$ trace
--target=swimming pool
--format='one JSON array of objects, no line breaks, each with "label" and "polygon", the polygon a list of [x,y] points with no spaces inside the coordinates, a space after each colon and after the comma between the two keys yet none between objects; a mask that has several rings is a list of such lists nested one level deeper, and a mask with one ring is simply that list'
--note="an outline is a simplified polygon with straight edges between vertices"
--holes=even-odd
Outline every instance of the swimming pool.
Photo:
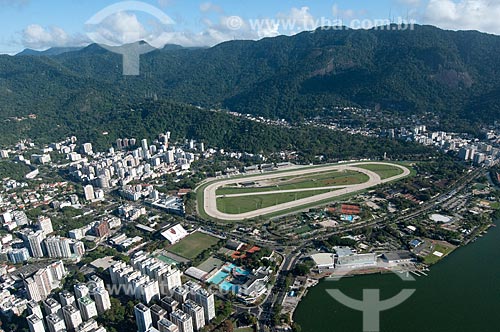
[{"label": "swimming pool", "polygon": [[233,269],[235,273],[240,275],[247,276],[251,274],[250,271],[231,263],[228,263],[221,268],[217,273],[208,280],[209,283],[214,284],[219,286],[220,291],[225,292],[230,292],[237,293],[239,289],[238,285],[226,280],[226,279],[230,274]]},{"label": "swimming pool", "polygon": [[240,267],[235,267],[235,272],[238,274],[247,276],[250,275],[250,271],[244,269]]},{"label": "swimming pool", "polygon": [[219,270],[215,275],[208,280],[208,282],[214,284],[218,285],[225,280],[229,273],[222,270]]},{"label": "swimming pool", "polygon": [[354,220],[354,216],[352,215],[341,215],[341,220],[343,221],[347,221],[352,222]]},{"label": "swimming pool", "polygon": [[234,293],[237,293],[238,291],[238,286],[235,285],[230,282],[226,281],[224,281],[219,285],[219,289],[224,292],[228,292],[230,291]]}]

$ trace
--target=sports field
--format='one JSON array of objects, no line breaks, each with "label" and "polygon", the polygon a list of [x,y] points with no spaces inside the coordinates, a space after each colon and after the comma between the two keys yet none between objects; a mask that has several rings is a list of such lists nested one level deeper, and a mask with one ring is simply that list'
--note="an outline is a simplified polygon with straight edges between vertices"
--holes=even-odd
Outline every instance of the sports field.
[{"label": "sports field", "polygon": [[311,191],[308,191],[288,193],[262,194],[258,194],[247,196],[223,197],[217,198],[217,207],[219,211],[230,214],[238,214],[256,210],[289,202],[329,192],[331,190],[315,190]]},{"label": "sports field", "polygon": [[399,167],[388,164],[369,164],[365,165],[361,165],[357,166],[357,167],[371,171],[372,171],[378,174],[381,178],[383,180],[393,177],[397,176],[403,173],[403,169],[399,168]]},{"label": "sports field", "polygon": [[175,244],[171,247],[167,249],[168,251],[185,258],[190,259],[195,259],[199,255],[205,250],[209,248],[218,243],[219,239],[200,232],[196,232],[183,239],[179,242]]},{"label": "sports field", "polygon": [[244,183],[244,182],[235,184],[217,189],[216,194],[221,195],[261,192],[283,190],[288,190],[314,188],[359,184],[366,182],[370,179],[366,174],[348,170],[342,171],[320,172],[302,176],[288,177],[282,177],[268,180],[256,181],[250,184]]},{"label": "sports field", "polygon": [[197,190],[198,211],[203,218],[213,218],[223,221],[233,221],[251,219],[261,216],[275,216],[301,210],[305,207],[319,206],[339,198],[344,198],[355,193],[363,191],[384,183],[398,180],[410,175],[411,171],[407,167],[397,164],[372,161],[363,161],[363,162],[331,164],[316,166],[306,166],[293,168],[285,171],[267,172],[231,178],[216,179],[201,185]]},{"label": "sports field", "polygon": [[[435,243],[437,244],[434,244],[430,254],[429,254],[425,257],[424,258],[424,263],[430,265],[434,264],[439,261],[445,257],[455,249],[455,247],[450,244],[439,243]],[[437,252],[441,254],[443,256],[438,256],[433,253]]]}]

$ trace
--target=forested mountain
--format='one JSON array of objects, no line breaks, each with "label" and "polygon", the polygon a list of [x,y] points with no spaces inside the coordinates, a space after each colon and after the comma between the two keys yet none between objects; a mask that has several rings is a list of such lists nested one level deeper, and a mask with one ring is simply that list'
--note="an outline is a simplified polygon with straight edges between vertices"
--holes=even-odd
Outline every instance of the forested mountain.
[{"label": "forested mountain", "polygon": [[500,118],[500,37],[476,32],[460,32],[446,31],[428,26],[416,26],[413,31],[363,30],[319,30],[288,37],[284,36],[256,41],[231,41],[209,48],[192,49],[170,46],[141,57],[141,75],[137,77],[122,76],[122,56],[110,52],[94,44],[80,50],[48,53],[44,56],[0,56],[0,119],[36,114],[38,122],[54,124],[49,128],[24,121],[17,123],[11,121],[2,135],[17,135],[11,130],[62,133],[68,128],[86,127],[88,121],[100,118],[103,111],[106,115],[117,105],[134,105],[153,95],[160,99],[208,107],[224,107],[240,112],[294,120],[313,115],[321,108],[342,105],[379,106],[387,110],[409,114],[431,111],[445,119],[450,126],[467,121],[485,122]]},{"label": "forested mountain", "polygon": [[18,56],[53,56],[63,54],[68,52],[72,52],[77,51],[83,49],[83,47],[55,47],[43,51],[39,51],[31,49],[26,49],[21,52],[16,55]]}]

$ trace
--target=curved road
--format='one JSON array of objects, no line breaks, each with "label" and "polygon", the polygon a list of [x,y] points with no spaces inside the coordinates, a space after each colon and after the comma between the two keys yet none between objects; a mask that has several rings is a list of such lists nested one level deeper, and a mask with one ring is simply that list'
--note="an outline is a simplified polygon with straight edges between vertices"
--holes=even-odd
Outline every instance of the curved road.
[{"label": "curved road", "polygon": [[[206,213],[213,218],[234,221],[248,219],[297,207],[355,192],[363,190],[385,183],[404,178],[410,174],[410,170],[403,166],[395,164],[379,162],[363,162],[347,165],[333,165],[322,167],[316,167],[302,168],[294,171],[274,173],[262,174],[236,179],[231,179],[218,181],[207,186],[204,190],[204,208]],[[288,176],[300,176],[313,173],[334,171],[336,170],[340,171],[347,170],[354,171],[366,174],[370,178],[367,182],[360,184],[306,189],[275,191],[229,195],[225,195],[226,197],[237,196],[244,196],[304,191],[309,190],[318,190],[331,189],[336,191],[321,194],[273,206],[239,214],[229,214],[221,212],[217,209],[217,197],[216,190],[221,187],[230,184],[243,181],[247,182],[264,180]],[[377,173],[355,166],[361,166],[363,165],[384,165],[396,167],[401,169],[403,173],[387,179],[382,179]]]}]

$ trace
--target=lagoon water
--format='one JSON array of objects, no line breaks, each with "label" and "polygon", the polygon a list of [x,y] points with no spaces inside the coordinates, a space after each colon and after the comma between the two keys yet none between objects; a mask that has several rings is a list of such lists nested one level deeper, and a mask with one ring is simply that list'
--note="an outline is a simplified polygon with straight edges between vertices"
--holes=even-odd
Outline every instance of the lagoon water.
[{"label": "lagoon water", "polygon": [[393,274],[360,276],[341,279],[340,281],[323,281],[309,291],[295,312],[294,320],[301,325],[303,332],[362,332],[362,314],[342,305],[328,295],[326,289],[337,289],[354,298],[361,299],[363,289],[381,289],[381,300],[392,297],[404,289],[416,289],[414,296],[395,308],[382,313],[380,319],[380,332],[500,332],[500,230],[498,226],[489,230],[488,234],[469,245],[459,249],[431,268],[428,276],[416,277],[414,282],[404,282],[397,276]]}]

